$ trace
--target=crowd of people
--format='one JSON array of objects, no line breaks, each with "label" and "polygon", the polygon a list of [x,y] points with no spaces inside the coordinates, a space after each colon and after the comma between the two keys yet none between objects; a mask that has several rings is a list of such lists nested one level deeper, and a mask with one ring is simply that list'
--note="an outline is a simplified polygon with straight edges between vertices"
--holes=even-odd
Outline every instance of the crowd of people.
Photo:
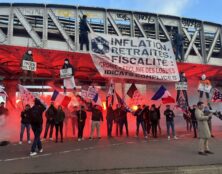
[{"label": "crowd of people", "polygon": [[[28,104],[26,105],[24,110],[21,113],[21,124],[20,139],[19,144],[23,144],[23,137],[24,131],[26,128],[27,136],[27,142],[31,144],[30,135],[30,129],[32,128],[34,134],[34,138],[32,146],[30,155],[32,156],[37,154],[36,148],[39,152],[43,152],[42,143],[40,143],[48,138],[53,141],[53,132],[55,128],[55,142],[57,143],[60,134],[60,141],[63,142],[63,124],[65,124],[65,132],[67,132],[67,118],[70,117],[72,121],[72,132],[74,137],[76,132],[75,130],[77,127],[78,131],[77,140],[80,141],[84,140],[84,130],[87,117],[87,112],[91,112],[91,128],[89,138],[90,141],[96,137],[93,137],[96,128],[97,138],[101,140],[101,124],[104,120],[102,111],[100,106],[89,103],[87,105],[73,106],[72,112],[66,107],[63,108],[60,104],[57,108],[52,101],[51,105],[47,108],[37,99],[35,99],[34,106],[32,107]],[[146,139],[150,136],[157,138],[159,129],[159,134],[161,134],[160,121],[160,109],[161,105],[158,107],[154,104],[150,106],[144,105],[138,105],[136,110],[130,114],[136,117],[136,130],[135,137],[139,137],[140,126],[144,137]],[[107,134],[108,138],[112,138],[115,133],[115,136],[123,136],[123,129],[125,126],[125,131],[127,138],[129,135],[128,122],[127,115],[130,111],[123,105],[117,104],[115,109],[111,104],[107,105],[106,116],[107,130]],[[191,122],[194,132],[194,138],[197,138],[197,125],[202,125],[203,116],[207,118],[207,125],[212,116],[211,114],[207,116],[206,112],[206,108],[201,109],[196,104],[191,108],[189,108],[190,113],[186,115],[186,112],[184,112],[185,116],[184,117],[186,121]],[[166,119],[167,135],[168,140],[172,139],[177,139],[174,123],[175,114],[173,110],[170,105],[166,105],[165,111],[163,113]],[[46,116],[45,130],[43,138],[41,140],[40,136],[43,129],[43,114],[45,111],[45,118]],[[200,144],[204,144],[206,146],[205,149],[209,151],[208,147],[204,138],[204,142],[203,139]],[[197,109],[199,114],[203,114],[200,119],[197,115]],[[209,126],[207,127],[209,130],[211,137],[212,135]],[[202,145],[201,145],[200,151],[204,153],[202,149]],[[114,123],[115,125],[115,131],[114,128]],[[201,103],[202,108],[203,103]],[[172,130],[172,133],[169,131]]]}]

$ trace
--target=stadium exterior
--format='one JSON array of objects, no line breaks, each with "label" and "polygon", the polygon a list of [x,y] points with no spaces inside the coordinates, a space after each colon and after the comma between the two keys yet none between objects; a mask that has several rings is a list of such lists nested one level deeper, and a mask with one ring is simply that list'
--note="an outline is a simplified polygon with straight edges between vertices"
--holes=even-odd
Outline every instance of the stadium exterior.
[{"label": "stadium exterior", "polygon": [[84,81],[88,80],[102,82],[107,82],[107,79],[102,78],[91,61],[90,54],[86,52],[79,52],[79,21],[83,14],[87,14],[89,27],[91,32],[110,34],[121,36],[138,37],[144,37],[156,39],[163,41],[171,41],[173,38],[173,31],[177,30],[184,35],[185,40],[184,47],[184,62],[178,62],[178,67],[180,71],[186,72],[188,79],[198,76],[204,73],[213,81],[219,84],[222,76],[221,68],[222,62],[222,25],[220,24],[175,16],[164,15],[151,13],[102,8],[64,5],[15,3],[11,4],[7,3],[0,3],[0,10],[0,73],[4,78],[7,83],[6,86],[12,86],[17,83],[21,76],[20,63],[21,57],[27,49],[32,49],[34,54],[34,59],[37,59],[38,65],[38,72],[35,77],[36,81],[40,80],[42,85],[47,80],[59,80],[59,70],[63,63],[64,58],[68,57],[71,58],[74,65],[77,69],[76,78]]}]

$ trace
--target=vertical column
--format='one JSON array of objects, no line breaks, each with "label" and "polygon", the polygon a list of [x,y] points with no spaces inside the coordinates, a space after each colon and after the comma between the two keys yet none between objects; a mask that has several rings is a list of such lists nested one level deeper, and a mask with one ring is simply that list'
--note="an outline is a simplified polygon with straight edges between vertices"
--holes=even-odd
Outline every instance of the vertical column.
[{"label": "vertical column", "polygon": [[16,94],[18,81],[16,80],[5,80],[4,82],[5,90],[8,96],[6,104],[8,108],[14,108],[16,104]]},{"label": "vertical column", "polygon": [[158,15],[157,15],[155,19],[155,38],[158,39],[159,39],[159,28]]},{"label": "vertical column", "polygon": [[201,47],[202,59],[203,59],[202,61],[205,65],[207,63],[206,52],[205,38],[204,33],[204,25],[202,21],[201,23],[200,35],[201,43]]}]

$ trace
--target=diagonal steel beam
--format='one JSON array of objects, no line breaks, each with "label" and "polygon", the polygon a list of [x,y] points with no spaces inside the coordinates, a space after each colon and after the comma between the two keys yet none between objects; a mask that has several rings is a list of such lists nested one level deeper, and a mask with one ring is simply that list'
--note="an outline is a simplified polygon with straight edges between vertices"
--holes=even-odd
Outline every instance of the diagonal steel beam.
[{"label": "diagonal steel beam", "polygon": [[17,17],[28,33],[36,45],[36,46],[41,47],[42,47],[42,42],[40,38],[33,28],[32,27],[31,25],[26,19],[23,15],[19,8],[14,8],[14,13]]},{"label": "diagonal steel beam", "polygon": [[147,37],[145,32],[143,28],[140,24],[138,20],[137,19],[133,13],[133,21],[135,22],[143,36],[144,37],[146,38]]},{"label": "diagonal steel beam", "polygon": [[7,39],[6,35],[4,33],[0,27],[0,43],[4,43]]},{"label": "diagonal steel beam", "polygon": [[207,64],[210,60],[210,58],[213,52],[213,50],[215,46],[217,41],[220,34],[220,28],[218,28],[216,32],[212,43],[209,51],[206,60],[207,58]]},{"label": "diagonal steel beam", "polygon": [[54,23],[62,35],[68,45],[71,49],[72,50],[76,49],[75,48],[73,41],[71,40],[69,36],[63,28],[60,22],[57,18],[52,9],[48,9],[48,13]]},{"label": "diagonal steel beam", "polygon": [[118,36],[121,36],[122,35],[114,21],[113,17],[111,16],[110,12],[107,12],[107,18],[115,30]]},{"label": "diagonal steel beam", "polygon": [[193,48],[198,57],[202,60],[202,57],[194,42],[195,42],[198,32],[198,30],[196,31],[195,32],[192,38],[191,37],[190,35],[184,27],[183,30],[185,34],[188,39],[189,43],[190,42],[187,50],[185,54],[184,59],[187,60],[188,58],[188,56],[191,50],[191,48]]},{"label": "diagonal steel beam", "polygon": [[171,42],[171,40],[170,36],[166,28],[163,23],[163,22],[160,17],[156,17],[158,18],[158,21],[166,36],[169,42],[170,40]]}]

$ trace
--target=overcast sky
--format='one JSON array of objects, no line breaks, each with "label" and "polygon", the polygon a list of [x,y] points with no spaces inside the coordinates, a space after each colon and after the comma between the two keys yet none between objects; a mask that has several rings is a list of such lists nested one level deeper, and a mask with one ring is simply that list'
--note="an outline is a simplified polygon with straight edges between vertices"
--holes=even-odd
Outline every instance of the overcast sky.
[{"label": "overcast sky", "polygon": [[67,1],[61,0],[0,0],[0,2],[12,2],[43,3],[64,4],[75,5],[92,6],[97,7],[112,8],[132,10],[149,12],[165,14],[176,15],[184,17],[194,18],[207,21],[214,22],[222,24],[222,0],[65,0]]}]

